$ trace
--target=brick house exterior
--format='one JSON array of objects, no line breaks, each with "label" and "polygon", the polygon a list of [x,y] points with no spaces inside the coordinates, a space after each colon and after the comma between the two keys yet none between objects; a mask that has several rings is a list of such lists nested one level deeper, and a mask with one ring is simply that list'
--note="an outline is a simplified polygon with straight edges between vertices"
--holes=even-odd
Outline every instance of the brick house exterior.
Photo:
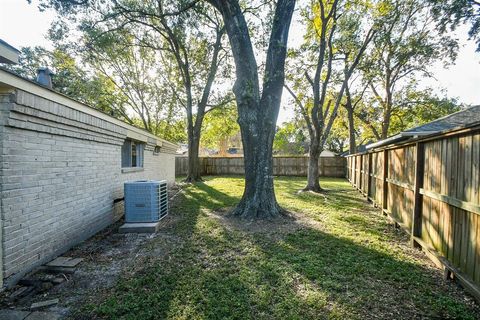
[{"label": "brick house exterior", "polygon": [[[4,286],[13,284],[27,272],[60,254],[104,228],[119,218],[123,213],[123,202],[113,200],[123,198],[123,185],[124,181],[141,179],[166,180],[172,185],[175,177],[175,144],[162,140],[147,132],[129,125],[63,95],[0,68],[0,211],[1,215],[0,280]],[[136,165],[122,168],[122,158],[129,157],[129,150],[125,148],[125,142],[140,146],[135,157],[142,159],[133,161]]]}]

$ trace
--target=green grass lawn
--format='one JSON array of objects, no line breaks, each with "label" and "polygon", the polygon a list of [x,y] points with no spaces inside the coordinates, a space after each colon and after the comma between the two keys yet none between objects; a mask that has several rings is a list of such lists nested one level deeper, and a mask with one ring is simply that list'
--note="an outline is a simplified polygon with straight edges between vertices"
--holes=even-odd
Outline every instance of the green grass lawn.
[{"label": "green grass lawn", "polygon": [[408,246],[408,238],[393,226],[342,179],[322,179],[322,186],[329,191],[323,195],[296,192],[304,186],[305,178],[276,178],[276,192],[279,203],[297,218],[273,222],[247,223],[227,217],[228,209],[236,204],[243,191],[243,179],[239,177],[207,177],[205,183],[188,186],[176,197],[169,217],[164,223],[159,235],[147,243],[153,254],[140,260],[126,272],[114,288],[99,293],[80,309],[83,316],[113,319],[348,319],[382,319],[451,318],[472,319],[479,318],[479,309],[465,293],[453,283],[442,280],[441,274],[422,253]]}]

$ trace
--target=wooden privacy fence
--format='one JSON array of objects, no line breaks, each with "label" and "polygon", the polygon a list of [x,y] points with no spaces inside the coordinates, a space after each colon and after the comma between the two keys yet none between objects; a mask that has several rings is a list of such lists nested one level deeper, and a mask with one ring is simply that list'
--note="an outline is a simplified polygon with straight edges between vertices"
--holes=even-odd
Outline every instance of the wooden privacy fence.
[{"label": "wooden privacy fence", "polygon": [[446,277],[452,274],[480,301],[480,127],[475,127],[454,131],[409,142],[400,145],[388,146],[362,154],[358,154],[347,157],[347,176],[351,183],[411,235],[413,245],[422,247],[433,261],[445,267]]},{"label": "wooden privacy fence", "polygon": [[[244,161],[243,157],[201,157],[200,160],[201,175],[223,175],[244,174]],[[273,157],[274,175],[283,176],[307,176],[308,162],[308,157]],[[343,157],[321,157],[319,161],[320,176],[329,177],[345,177],[346,173],[346,159]],[[176,157],[176,176],[186,175],[188,168],[188,157]]]}]

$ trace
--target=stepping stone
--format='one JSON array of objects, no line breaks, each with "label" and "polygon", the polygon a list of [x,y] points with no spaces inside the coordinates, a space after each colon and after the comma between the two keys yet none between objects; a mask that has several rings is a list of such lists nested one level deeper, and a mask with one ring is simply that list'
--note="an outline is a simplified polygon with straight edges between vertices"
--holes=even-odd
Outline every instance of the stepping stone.
[{"label": "stepping stone", "polygon": [[36,311],[38,312],[33,312],[26,318],[23,320],[56,320],[61,318],[62,317],[58,314],[50,312],[40,312]]},{"label": "stepping stone", "polygon": [[53,300],[48,300],[37,302],[32,304],[30,308],[31,309],[33,310],[42,308],[54,305],[59,303],[59,299],[51,299]]},{"label": "stepping stone", "polygon": [[71,268],[76,267],[79,263],[83,261],[83,258],[62,257],[61,257],[59,257],[55,259],[46,264],[47,267],[64,267]]},{"label": "stepping stone", "polygon": [[5,320],[24,320],[30,313],[31,312],[25,311],[12,310],[6,309],[2,309],[4,310],[0,310],[0,319]]}]

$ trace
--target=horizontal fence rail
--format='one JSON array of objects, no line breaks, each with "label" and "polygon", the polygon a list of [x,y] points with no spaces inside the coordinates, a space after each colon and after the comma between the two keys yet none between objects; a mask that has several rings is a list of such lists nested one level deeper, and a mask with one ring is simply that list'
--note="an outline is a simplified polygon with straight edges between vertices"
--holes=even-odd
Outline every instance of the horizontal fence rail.
[{"label": "horizontal fence rail", "polygon": [[347,177],[351,183],[355,187],[411,235],[413,245],[422,247],[435,262],[445,268],[447,277],[452,274],[480,301],[480,132],[479,126],[466,130],[437,136],[407,144],[387,147],[362,154],[347,156]]},{"label": "horizontal fence rail", "polygon": [[[202,175],[225,175],[244,174],[244,161],[243,157],[200,157],[200,170]],[[273,157],[273,167],[274,175],[281,176],[307,176],[308,164],[308,157]],[[321,157],[319,160],[319,168],[320,176],[327,177],[346,177],[346,159],[343,157]],[[176,176],[182,176],[187,174],[188,166],[188,157],[176,157]]]}]

